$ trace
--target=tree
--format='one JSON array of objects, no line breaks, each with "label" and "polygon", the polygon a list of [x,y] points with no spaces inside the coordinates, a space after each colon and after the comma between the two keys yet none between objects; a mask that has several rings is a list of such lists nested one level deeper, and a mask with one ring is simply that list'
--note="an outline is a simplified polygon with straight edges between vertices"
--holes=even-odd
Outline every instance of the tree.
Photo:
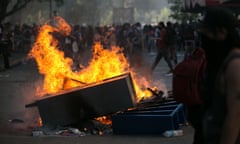
[{"label": "tree", "polygon": [[170,17],[171,17],[175,20],[179,22],[194,21],[195,21],[199,18],[199,14],[198,13],[194,13],[184,12],[182,10],[182,2],[179,0],[168,0],[169,5],[170,3],[170,8],[172,11],[172,13]]},{"label": "tree", "polygon": [[[11,15],[25,7],[30,1],[31,3],[31,0],[18,0],[13,4],[12,4],[12,0],[1,0],[0,3],[0,22],[1,22],[7,17]],[[13,5],[12,6],[11,9],[8,9],[11,4]]]},{"label": "tree", "polygon": [[[35,1],[33,0],[1,0],[0,3],[0,23],[7,17],[12,15],[13,14],[26,7],[30,2]],[[63,1],[65,0],[55,0],[56,4],[59,5],[63,4]],[[38,0],[39,2],[50,1],[51,3],[51,0]]]}]

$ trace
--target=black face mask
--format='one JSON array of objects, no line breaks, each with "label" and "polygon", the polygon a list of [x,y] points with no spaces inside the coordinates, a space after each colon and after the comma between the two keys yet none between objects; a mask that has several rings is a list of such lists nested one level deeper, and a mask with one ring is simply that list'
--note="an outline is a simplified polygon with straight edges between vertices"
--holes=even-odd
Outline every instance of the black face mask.
[{"label": "black face mask", "polygon": [[204,50],[205,50],[208,61],[211,65],[214,65],[219,66],[225,58],[230,50],[231,45],[226,41],[228,40],[219,40],[211,39],[206,36],[202,34],[201,37],[202,45],[201,45]]},{"label": "black face mask", "polygon": [[201,47],[205,50],[207,61],[207,86],[211,92],[213,88],[214,90],[215,84],[215,79],[222,64],[224,60],[227,55],[229,50],[229,46],[226,41],[223,41],[211,39],[204,35],[201,35]]}]

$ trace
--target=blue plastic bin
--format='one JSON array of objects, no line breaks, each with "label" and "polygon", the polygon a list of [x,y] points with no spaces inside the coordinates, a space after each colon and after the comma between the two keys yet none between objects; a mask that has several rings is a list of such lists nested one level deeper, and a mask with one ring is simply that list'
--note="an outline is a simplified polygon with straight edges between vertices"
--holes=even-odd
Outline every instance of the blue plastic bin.
[{"label": "blue plastic bin", "polygon": [[112,115],[112,123],[113,133],[116,134],[161,134],[167,130],[171,130],[178,129],[180,124],[184,124],[186,120],[185,121],[185,116],[183,106],[183,104],[176,103],[174,100],[173,102],[163,103],[156,106],[156,105],[152,107],[148,107],[142,110],[137,110],[129,111]]}]

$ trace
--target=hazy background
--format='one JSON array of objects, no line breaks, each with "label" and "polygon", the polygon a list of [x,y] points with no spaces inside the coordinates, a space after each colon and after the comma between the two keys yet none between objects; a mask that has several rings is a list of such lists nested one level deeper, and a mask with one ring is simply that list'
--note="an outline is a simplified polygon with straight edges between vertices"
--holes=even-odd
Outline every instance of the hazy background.
[{"label": "hazy background", "polygon": [[171,20],[169,16],[171,14],[171,10],[169,8],[168,0],[64,0],[63,4],[59,6],[52,0],[52,8],[50,8],[50,0],[48,1],[44,1],[40,3],[36,0],[27,5],[26,7],[15,14],[8,18],[8,21],[11,21],[13,23],[26,23],[30,24],[35,23],[41,24],[46,22],[50,16],[50,9],[53,11],[56,10],[58,14],[68,21],[69,23],[74,24],[79,24],[102,25],[109,25],[114,23],[116,24],[121,23],[128,22],[132,23],[139,22],[147,24],[154,24],[160,21],[165,21]]}]

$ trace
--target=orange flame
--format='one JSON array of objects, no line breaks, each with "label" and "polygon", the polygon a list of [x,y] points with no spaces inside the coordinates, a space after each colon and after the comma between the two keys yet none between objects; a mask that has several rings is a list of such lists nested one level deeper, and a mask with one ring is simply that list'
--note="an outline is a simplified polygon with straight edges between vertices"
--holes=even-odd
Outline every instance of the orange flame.
[{"label": "orange flame", "polygon": [[[136,79],[136,75],[130,68],[127,58],[125,57],[121,48],[114,46],[110,49],[104,49],[100,43],[96,43],[93,48],[93,57],[90,61],[87,67],[78,72],[73,72],[71,68],[73,63],[72,59],[64,57],[64,53],[58,49],[58,42],[51,33],[58,32],[66,36],[71,32],[70,26],[60,17],[55,17],[56,22],[55,27],[46,24],[41,27],[37,38],[32,49],[29,54],[29,56],[35,58],[36,62],[37,62],[40,73],[44,75],[44,82],[42,90],[38,95],[42,96],[46,94],[59,92],[61,90],[74,87],[81,86],[85,83],[92,83],[123,74],[124,73],[130,72],[133,78],[134,85],[137,95],[137,101],[138,101],[150,94],[146,94],[145,89],[143,90],[140,88],[145,88],[149,85],[148,81],[144,77]],[[81,82],[75,82],[79,80]]]},{"label": "orange flame", "polygon": [[96,120],[101,121],[103,124],[110,125],[112,124],[112,122],[109,117],[105,116],[100,117],[96,118]]},{"label": "orange flame", "polygon": [[93,51],[93,57],[89,63],[89,66],[84,69],[78,73],[82,81],[89,83],[97,82],[107,78],[109,78],[120,75],[129,71],[129,65],[127,60],[124,55],[122,51],[123,50],[118,47],[113,47],[110,49],[104,49],[100,43],[96,43],[94,46]]}]

